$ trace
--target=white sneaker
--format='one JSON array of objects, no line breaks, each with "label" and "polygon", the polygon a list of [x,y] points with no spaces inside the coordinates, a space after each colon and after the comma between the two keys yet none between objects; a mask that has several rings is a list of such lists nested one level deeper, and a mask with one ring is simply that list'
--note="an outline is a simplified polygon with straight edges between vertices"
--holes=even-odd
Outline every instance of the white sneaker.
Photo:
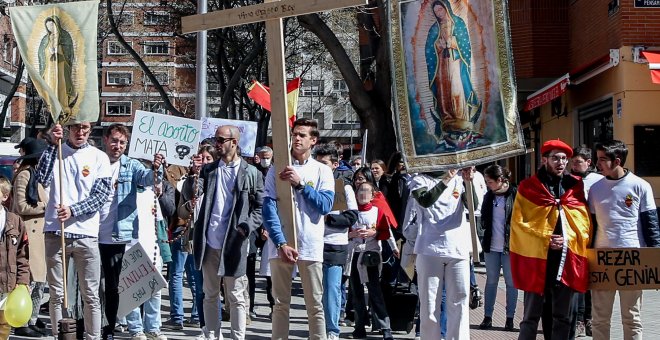
[{"label": "white sneaker", "polygon": [[333,333],[328,333],[327,338],[327,340],[338,340],[340,339],[339,336]]},{"label": "white sneaker", "polygon": [[143,332],[140,332],[133,335],[132,334],[131,340],[148,340],[146,336]]},{"label": "white sneaker", "polygon": [[167,337],[161,333],[149,332],[145,334],[147,335],[146,336],[147,340],[167,340]]}]

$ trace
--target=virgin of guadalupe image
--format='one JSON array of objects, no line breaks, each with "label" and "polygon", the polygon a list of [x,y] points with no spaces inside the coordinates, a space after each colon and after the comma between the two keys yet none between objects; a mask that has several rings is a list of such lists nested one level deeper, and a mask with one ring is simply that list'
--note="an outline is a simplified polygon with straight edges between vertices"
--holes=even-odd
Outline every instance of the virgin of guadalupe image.
[{"label": "virgin of guadalupe image", "polygon": [[39,70],[40,74],[51,89],[55,91],[64,111],[64,122],[79,98],[75,90],[72,78],[72,66],[74,58],[74,47],[73,40],[70,34],[62,28],[59,17],[53,15],[45,19],[44,23],[47,33],[42,39],[38,50]]},{"label": "virgin of guadalupe image", "polygon": [[472,57],[471,44],[467,25],[464,20],[453,12],[450,3],[446,0],[434,1],[431,7],[436,21],[429,30],[426,43],[426,56],[428,72],[429,86],[433,96],[434,107],[429,110],[436,126],[435,134],[445,142],[448,148],[463,150],[481,136],[475,129],[475,125],[481,113],[482,104],[473,86],[471,78],[471,65]]}]

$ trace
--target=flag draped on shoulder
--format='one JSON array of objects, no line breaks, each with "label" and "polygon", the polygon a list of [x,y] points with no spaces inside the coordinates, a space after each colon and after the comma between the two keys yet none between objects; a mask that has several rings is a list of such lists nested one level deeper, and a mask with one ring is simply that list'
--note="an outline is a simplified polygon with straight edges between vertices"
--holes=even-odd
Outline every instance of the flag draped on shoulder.
[{"label": "flag draped on shoulder", "polygon": [[520,183],[512,212],[510,242],[510,257],[512,274],[515,287],[524,291],[543,295],[546,284],[546,274],[550,237],[554,231],[559,218],[562,222],[563,237],[565,241],[557,278],[548,278],[553,280],[557,279],[567,286],[579,292],[585,292],[588,287],[588,273],[587,250],[591,237],[592,230],[590,217],[583,190],[583,182],[571,177],[566,180],[575,183],[562,194],[558,202],[537,176],[533,176]]},{"label": "flag draped on shoulder", "polygon": [[10,8],[11,23],[21,57],[37,91],[47,104],[54,120],[62,124],[73,124],[79,122],[94,122],[98,120],[99,111],[97,56],[98,1],[80,1],[37,6],[23,6]]},{"label": "flag draped on shoulder", "polygon": [[[293,123],[296,119],[296,114],[298,102],[300,84],[302,80],[298,77],[287,82],[287,98],[288,108],[287,117],[289,121],[289,124],[292,128]],[[271,101],[269,88],[261,83],[255,80],[252,85],[248,89],[248,97],[250,98],[265,109],[271,112]]]}]

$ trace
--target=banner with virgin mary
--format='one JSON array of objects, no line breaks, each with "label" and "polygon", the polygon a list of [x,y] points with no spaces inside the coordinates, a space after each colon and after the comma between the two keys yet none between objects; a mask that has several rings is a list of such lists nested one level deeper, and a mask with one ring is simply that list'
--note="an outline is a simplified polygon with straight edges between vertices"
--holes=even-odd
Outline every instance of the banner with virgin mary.
[{"label": "banner with virgin mary", "polygon": [[98,87],[97,56],[98,1],[80,1],[37,6],[23,6],[10,8],[11,23],[21,57],[37,91],[47,104],[54,121],[64,124],[73,124],[83,122],[97,122],[100,109]]},{"label": "banner with virgin mary", "polygon": [[525,147],[516,106],[516,92],[508,20],[508,8],[506,0],[392,0],[390,10],[392,21],[392,57],[395,88],[395,105],[400,145],[410,172],[422,172],[476,165],[524,153]]}]

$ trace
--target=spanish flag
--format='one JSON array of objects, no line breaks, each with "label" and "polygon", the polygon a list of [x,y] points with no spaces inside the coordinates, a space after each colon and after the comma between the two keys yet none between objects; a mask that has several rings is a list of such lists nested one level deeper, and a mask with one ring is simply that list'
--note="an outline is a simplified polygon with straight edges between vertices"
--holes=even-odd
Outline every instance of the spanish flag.
[{"label": "spanish flag", "polygon": [[583,189],[584,185],[582,181],[570,175],[565,175],[562,184],[574,183],[557,201],[536,175],[520,183],[514,205],[511,220],[510,253],[511,269],[515,287],[524,291],[543,295],[545,288],[547,257],[549,248],[550,238],[560,217],[561,217],[564,242],[557,280],[569,287],[579,292],[585,292],[588,287],[588,274],[587,247],[591,238],[592,229],[590,216]]},{"label": "spanish flag", "polygon": [[[287,115],[289,120],[289,124],[292,128],[293,123],[296,119],[296,115],[301,79],[298,77],[287,82],[287,95],[288,111]],[[265,109],[271,112],[271,104],[269,88],[255,80],[248,90],[248,97],[250,98]]]}]

